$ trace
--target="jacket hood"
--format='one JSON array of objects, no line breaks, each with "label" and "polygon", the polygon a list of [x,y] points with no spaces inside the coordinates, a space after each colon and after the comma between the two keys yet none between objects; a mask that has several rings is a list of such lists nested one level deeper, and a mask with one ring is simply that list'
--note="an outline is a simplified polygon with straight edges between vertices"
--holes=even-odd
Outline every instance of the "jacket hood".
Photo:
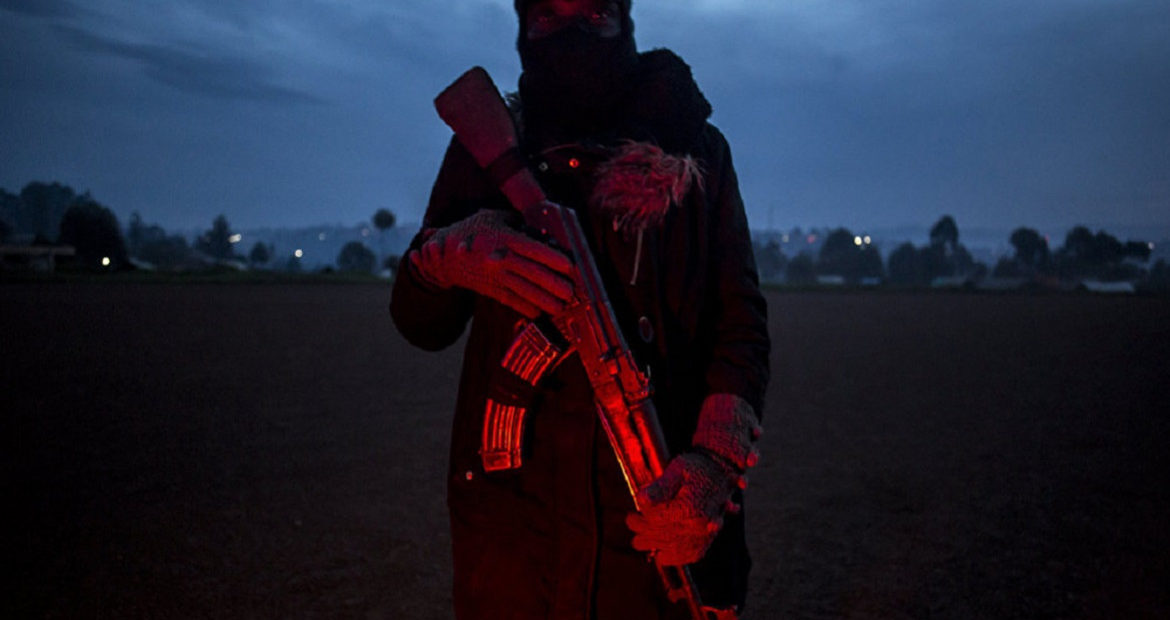
[{"label": "jacket hood", "polygon": [[712,112],[712,108],[695,81],[690,68],[679,56],[667,49],[656,49],[639,55],[638,83],[633,92],[625,124],[628,134],[624,138],[655,143],[668,153],[682,153],[688,151],[698,138]]},{"label": "jacket hood", "polygon": [[529,151],[535,152],[554,145],[577,141],[590,141],[612,145],[625,140],[652,143],[671,154],[683,154],[689,151],[699,137],[712,113],[712,108],[695,81],[690,68],[678,55],[667,49],[657,49],[638,54],[638,63],[627,99],[607,127],[591,135],[570,135],[525,110],[524,89],[509,98]]}]

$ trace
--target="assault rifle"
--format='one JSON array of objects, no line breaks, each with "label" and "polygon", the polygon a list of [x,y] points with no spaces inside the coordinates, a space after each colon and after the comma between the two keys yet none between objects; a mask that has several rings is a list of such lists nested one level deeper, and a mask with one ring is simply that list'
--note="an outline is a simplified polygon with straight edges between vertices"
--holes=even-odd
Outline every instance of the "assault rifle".
[{"label": "assault rifle", "polygon": [[[648,377],[640,371],[619,327],[603,283],[575,212],[549,201],[520,152],[515,124],[493,81],[483,68],[474,66],[435,98],[436,110],[477,163],[491,175],[513,207],[522,214],[527,226],[539,232],[547,243],[565,252],[574,263],[575,300],[550,322],[557,333],[546,334],[548,321],[531,322],[518,334],[503,363],[518,370],[519,377],[534,386],[543,372],[574,350],[578,354],[592,386],[600,420],[617,457],[627,485],[638,509],[637,493],[661,475],[670,457],[651,397],[652,390]],[[489,402],[484,429],[484,469],[506,469],[520,464],[519,438],[522,432],[524,409],[516,405]],[[670,601],[686,605],[694,620],[736,620],[736,611],[704,606],[687,567],[664,566],[655,562]]]}]

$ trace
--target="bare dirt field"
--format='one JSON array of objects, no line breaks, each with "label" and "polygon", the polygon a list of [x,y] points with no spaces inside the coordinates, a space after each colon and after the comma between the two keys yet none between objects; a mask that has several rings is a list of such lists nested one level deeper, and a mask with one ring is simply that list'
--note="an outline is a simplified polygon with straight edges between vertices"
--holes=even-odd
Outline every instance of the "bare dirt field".
[{"label": "bare dirt field", "polygon": [[[0,284],[0,418],[3,424],[4,559],[7,585],[0,609],[3,618],[449,618],[449,553],[444,498],[446,449],[460,350],[428,355],[411,349],[396,334],[386,312],[389,285],[74,284]],[[1170,618],[1170,303],[1169,299],[906,293],[769,293],[774,373],[765,416],[764,460],[753,476],[748,502],[749,538],[755,561],[747,618]]]}]

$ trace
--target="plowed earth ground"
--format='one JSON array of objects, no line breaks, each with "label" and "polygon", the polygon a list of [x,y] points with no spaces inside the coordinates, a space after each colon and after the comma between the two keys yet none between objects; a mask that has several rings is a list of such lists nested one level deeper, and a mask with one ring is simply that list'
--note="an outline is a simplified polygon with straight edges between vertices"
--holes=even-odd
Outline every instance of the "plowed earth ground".
[{"label": "plowed earth ground", "polygon": [[[389,285],[55,284],[0,285],[0,366],[6,592],[0,601],[0,618],[450,618],[450,564],[444,496],[447,442],[461,347],[432,355],[413,350],[396,334],[387,314]],[[773,376],[765,418],[762,463],[751,478],[748,538],[755,560],[747,618],[1165,618],[1170,611],[1170,299],[915,293],[769,292]]]}]

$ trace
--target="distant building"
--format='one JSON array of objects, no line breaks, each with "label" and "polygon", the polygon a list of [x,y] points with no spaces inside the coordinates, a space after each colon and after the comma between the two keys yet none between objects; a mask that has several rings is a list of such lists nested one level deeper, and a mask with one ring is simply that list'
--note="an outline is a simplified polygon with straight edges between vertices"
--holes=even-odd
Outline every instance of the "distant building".
[{"label": "distant building", "polygon": [[51,273],[55,271],[57,259],[59,257],[73,257],[76,253],[75,247],[64,245],[49,246],[45,245],[0,245],[0,266],[4,270],[22,270]]}]

